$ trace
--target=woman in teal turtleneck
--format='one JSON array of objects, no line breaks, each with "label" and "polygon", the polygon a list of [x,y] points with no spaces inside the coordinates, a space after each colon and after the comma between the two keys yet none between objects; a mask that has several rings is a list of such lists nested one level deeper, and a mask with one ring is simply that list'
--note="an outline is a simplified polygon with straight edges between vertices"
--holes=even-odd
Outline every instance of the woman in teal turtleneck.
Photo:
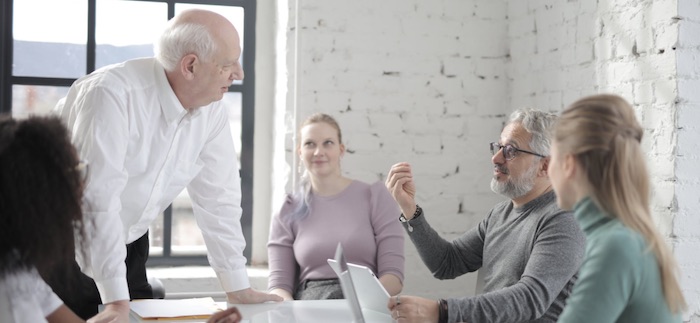
[{"label": "woman in teal turtleneck", "polygon": [[579,100],[564,110],[554,129],[551,156],[548,172],[561,208],[574,210],[575,216],[587,237],[586,254],[577,282],[558,322],[653,322],[680,322],[685,303],[678,283],[675,261],[669,249],[656,229],[650,215],[649,200],[650,184],[640,143],[644,131],[637,121],[632,107],[621,97],[610,95],[596,95]]}]

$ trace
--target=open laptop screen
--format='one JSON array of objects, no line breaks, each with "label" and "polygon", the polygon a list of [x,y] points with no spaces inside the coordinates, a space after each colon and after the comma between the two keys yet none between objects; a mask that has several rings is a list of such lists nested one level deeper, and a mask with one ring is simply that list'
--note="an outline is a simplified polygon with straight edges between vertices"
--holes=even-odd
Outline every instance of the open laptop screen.
[{"label": "open laptop screen", "polygon": [[341,244],[339,242],[336,252],[335,259],[328,259],[328,263],[338,276],[345,297],[348,301],[353,314],[353,317],[356,322],[391,322],[391,316],[387,305],[390,296],[383,286],[371,270],[365,266],[349,263],[346,262]]}]

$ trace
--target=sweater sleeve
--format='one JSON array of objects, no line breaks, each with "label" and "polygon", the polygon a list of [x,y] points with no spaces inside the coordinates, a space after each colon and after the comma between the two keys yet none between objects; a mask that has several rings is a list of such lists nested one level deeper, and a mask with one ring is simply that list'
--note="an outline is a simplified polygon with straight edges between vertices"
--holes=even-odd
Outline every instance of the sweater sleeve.
[{"label": "sweater sleeve", "polygon": [[268,279],[268,290],[279,288],[283,289],[293,294],[295,289],[298,266],[295,257],[293,247],[295,236],[289,221],[282,219],[282,215],[288,213],[291,209],[291,203],[288,202],[283,205],[279,214],[275,215],[272,220],[268,245],[268,257],[270,273]]},{"label": "sweater sleeve", "polygon": [[[581,263],[585,246],[585,239],[571,213],[557,213],[550,217],[538,230],[537,236],[523,273],[518,282],[508,287],[472,297],[448,299],[449,313],[449,322],[520,322],[534,320],[543,316],[569,281],[577,272]],[[593,319],[588,322],[599,322]]]},{"label": "sweater sleeve", "polygon": [[572,295],[567,299],[567,304],[558,322],[570,323],[575,322],[615,322],[624,309],[635,287],[635,282],[640,276],[638,270],[641,266],[635,256],[640,252],[633,247],[632,238],[625,232],[618,233],[592,243],[588,249],[586,258],[581,268],[579,279],[574,287]]},{"label": "sweater sleeve", "polygon": [[[436,278],[441,279],[452,279],[466,273],[478,270],[482,265],[483,258],[484,236],[489,216],[482,220],[478,226],[471,229],[453,242],[446,241],[431,227],[427,221],[427,217],[424,212],[423,216],[413,219],[408,223],[403,223],[409,237],[417,249],[422,260]],[[412,232],[408,230],[409,224],[412,228]]]},{"label": "sweater sleeve", "polygon": [[383,182],[377,182],[371,186],[371,220],[377,247],[377,276],[381,277],[386,274],[392,274],[396,276],[403,282],[404,276],[404,236],[398,219],[400,214],[398,207],[386,188]]}]

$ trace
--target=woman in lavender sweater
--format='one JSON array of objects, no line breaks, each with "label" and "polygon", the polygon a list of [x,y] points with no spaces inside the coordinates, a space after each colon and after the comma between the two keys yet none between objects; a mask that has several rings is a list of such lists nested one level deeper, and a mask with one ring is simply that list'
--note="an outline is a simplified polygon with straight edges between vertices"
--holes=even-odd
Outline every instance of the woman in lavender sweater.
[{"label": "woman in lavender sweater", "polygon": [[404,266],[404,237],[398,217],[401,212],[381,181],[371,185],[341,175],[340,161],[345,152],[340,129],[337,122],[330,116],[323,114],[314,114],[305,120],[300,129],[297,151],[306,169],[297,193],[288,196],[280,211],[273,219],[268,246],[270,273],[268,284],[270,292],[282,296],[285,300],[302,299],[330,299],[343,297],[336,275],[327,263],[327,259],[333,258],[337,244],[341,242],[347,262],[368,266],[372,270],[389,293],[395,295],[401,292]]}]

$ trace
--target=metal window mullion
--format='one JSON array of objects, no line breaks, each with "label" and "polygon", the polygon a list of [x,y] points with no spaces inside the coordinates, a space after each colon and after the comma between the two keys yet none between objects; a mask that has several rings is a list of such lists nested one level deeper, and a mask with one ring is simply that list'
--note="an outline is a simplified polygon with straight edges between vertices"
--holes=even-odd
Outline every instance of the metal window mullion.
[{"label": "metal window mullion", "polygon": [[12,85],[11,81],[13,57],[13,1],[3,1],[0,5],[0,54],[3,58],[0,64],[0,114],[11,113],[12,105]]},{"label": "metal window mullion", "polygon": [[166,258],[171,257],[172,253],[172,204],[170,204],[164,212],[163,217],[163,257]]},{"label": "metal window mullion", "polygon": [[96,0],[88,0],[88,7],[87,32],[86,55],[86,74],[89,74],[95,70],[96,44]]},{"label": "metal window mullion", "polygon": [[248,264],[250,264],[252,252],[252,221],[253,195],[254,149],[253,143],[254,137],[254,103],[255,70],[253,65],[255,58],[255,43],[256,1],[252,0],[245,2],[242,6],[244,10],[244,52],[243,54],[244,68],[247,72],[246,77],[242,85],[235,85],[231,88],[241,92],[241,113],[241,153],[240,157],[241,179],[241,205],[243,212],[240,220],[243,234],[247,242],[243,254],[246,258]]}]

